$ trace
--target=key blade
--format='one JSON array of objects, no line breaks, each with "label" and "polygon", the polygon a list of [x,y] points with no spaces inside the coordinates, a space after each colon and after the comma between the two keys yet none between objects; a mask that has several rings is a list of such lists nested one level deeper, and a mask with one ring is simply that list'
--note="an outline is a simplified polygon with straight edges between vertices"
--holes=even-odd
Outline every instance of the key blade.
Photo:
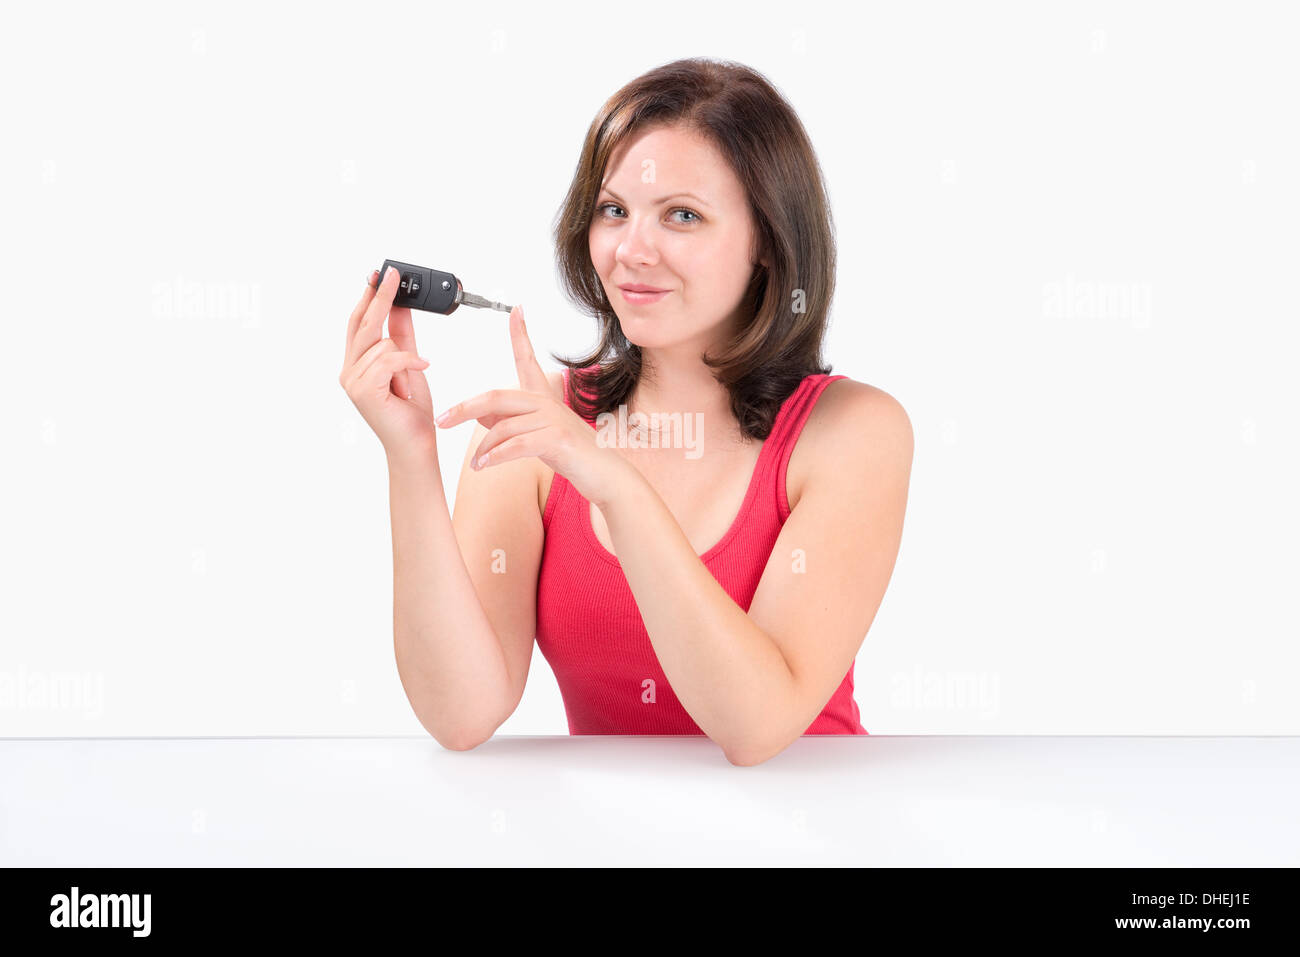
[{"label": "key blade", "polygon": [[466,292],[463,289],[459,291],[456,301],[462,304],[483,309],[492,309],[508,313],[511,312],[513,307],[505,305],[501,303],[488,300],[480,296]]}]

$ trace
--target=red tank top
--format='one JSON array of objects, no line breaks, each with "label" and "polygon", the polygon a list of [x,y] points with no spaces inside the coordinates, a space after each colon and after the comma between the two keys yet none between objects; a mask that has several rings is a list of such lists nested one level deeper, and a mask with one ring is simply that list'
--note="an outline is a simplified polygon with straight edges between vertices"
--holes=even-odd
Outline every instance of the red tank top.
[{"label": "red tank top", "polygon": [[[616,557],[599,542],[590,521],[590,503],[561,475],[555,474],[543,512],[545,536],[537,589],[537,644],[554,672],[564,702],[570,734],[620,734],[681,735],[703,733],[678,700],[658,662],[632,592]],[[794,444],[816,400],[828,384],[844,375],[809,374],[781,405],[768,438],[763,442],[742,507],[725,535],[701,557],[701,561],[736,603],[747,612],[780,530],[790,512],[786,491],[786,469]],[[866,734],[853,695],[853,665],[805,734]]]}]

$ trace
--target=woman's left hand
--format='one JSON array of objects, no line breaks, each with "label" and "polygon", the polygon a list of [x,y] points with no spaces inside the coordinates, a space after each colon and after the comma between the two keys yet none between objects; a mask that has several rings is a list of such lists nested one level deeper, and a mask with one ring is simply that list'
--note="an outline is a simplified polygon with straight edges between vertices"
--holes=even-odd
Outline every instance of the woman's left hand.
[{"label": "woman's left hand", "polygon": [[597,430],[564,403],[553,396],[545,374],[536,359],[525,329],[521,307],[515,306],[508,319],[520,389],[492,389],[449,407],[434,419],[439,428],[449,428],[474,418],[489,431],[477,448],[472,466],[477,469],[532,455],[569,481],[583,497],[599,506],[610,499],[619,482],[627,478],[632,467],[614,448],[599,445]]}]

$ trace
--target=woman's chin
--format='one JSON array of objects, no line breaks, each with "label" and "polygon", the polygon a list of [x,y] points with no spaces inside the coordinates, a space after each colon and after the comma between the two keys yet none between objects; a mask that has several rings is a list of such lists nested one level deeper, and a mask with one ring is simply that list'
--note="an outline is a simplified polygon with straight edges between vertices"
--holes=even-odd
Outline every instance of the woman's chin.
[{"label": "woman's chin", "polygon": [[632,344],[641,348],[663,348],[674,344],[679,341],[679,337],[673,335],[671,325],[660,322],[646,320],[638,317],[627,319],[619,316],[619,324],[625,338]]},{"label": "woman's chin", "polygon": [[616,313],[623,336],[632,344],[640,348],[669,352],[681,348],[696,349],[714,340],[719,334],[717,329],[700,328],[692,322],[691,318],[665,312],[651,316],[632,314],[624,316]]}]

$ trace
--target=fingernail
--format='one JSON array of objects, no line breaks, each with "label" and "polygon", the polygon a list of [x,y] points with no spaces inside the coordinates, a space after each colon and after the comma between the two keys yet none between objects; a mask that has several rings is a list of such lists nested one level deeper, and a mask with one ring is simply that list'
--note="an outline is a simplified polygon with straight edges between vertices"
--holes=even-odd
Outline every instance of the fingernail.
[{"label": "fingernail", "polygon": [[450,410],[445,410],[440,414],[435,417],[435,422],[439,424],[443,424],[449,418],[450,414]]}]

